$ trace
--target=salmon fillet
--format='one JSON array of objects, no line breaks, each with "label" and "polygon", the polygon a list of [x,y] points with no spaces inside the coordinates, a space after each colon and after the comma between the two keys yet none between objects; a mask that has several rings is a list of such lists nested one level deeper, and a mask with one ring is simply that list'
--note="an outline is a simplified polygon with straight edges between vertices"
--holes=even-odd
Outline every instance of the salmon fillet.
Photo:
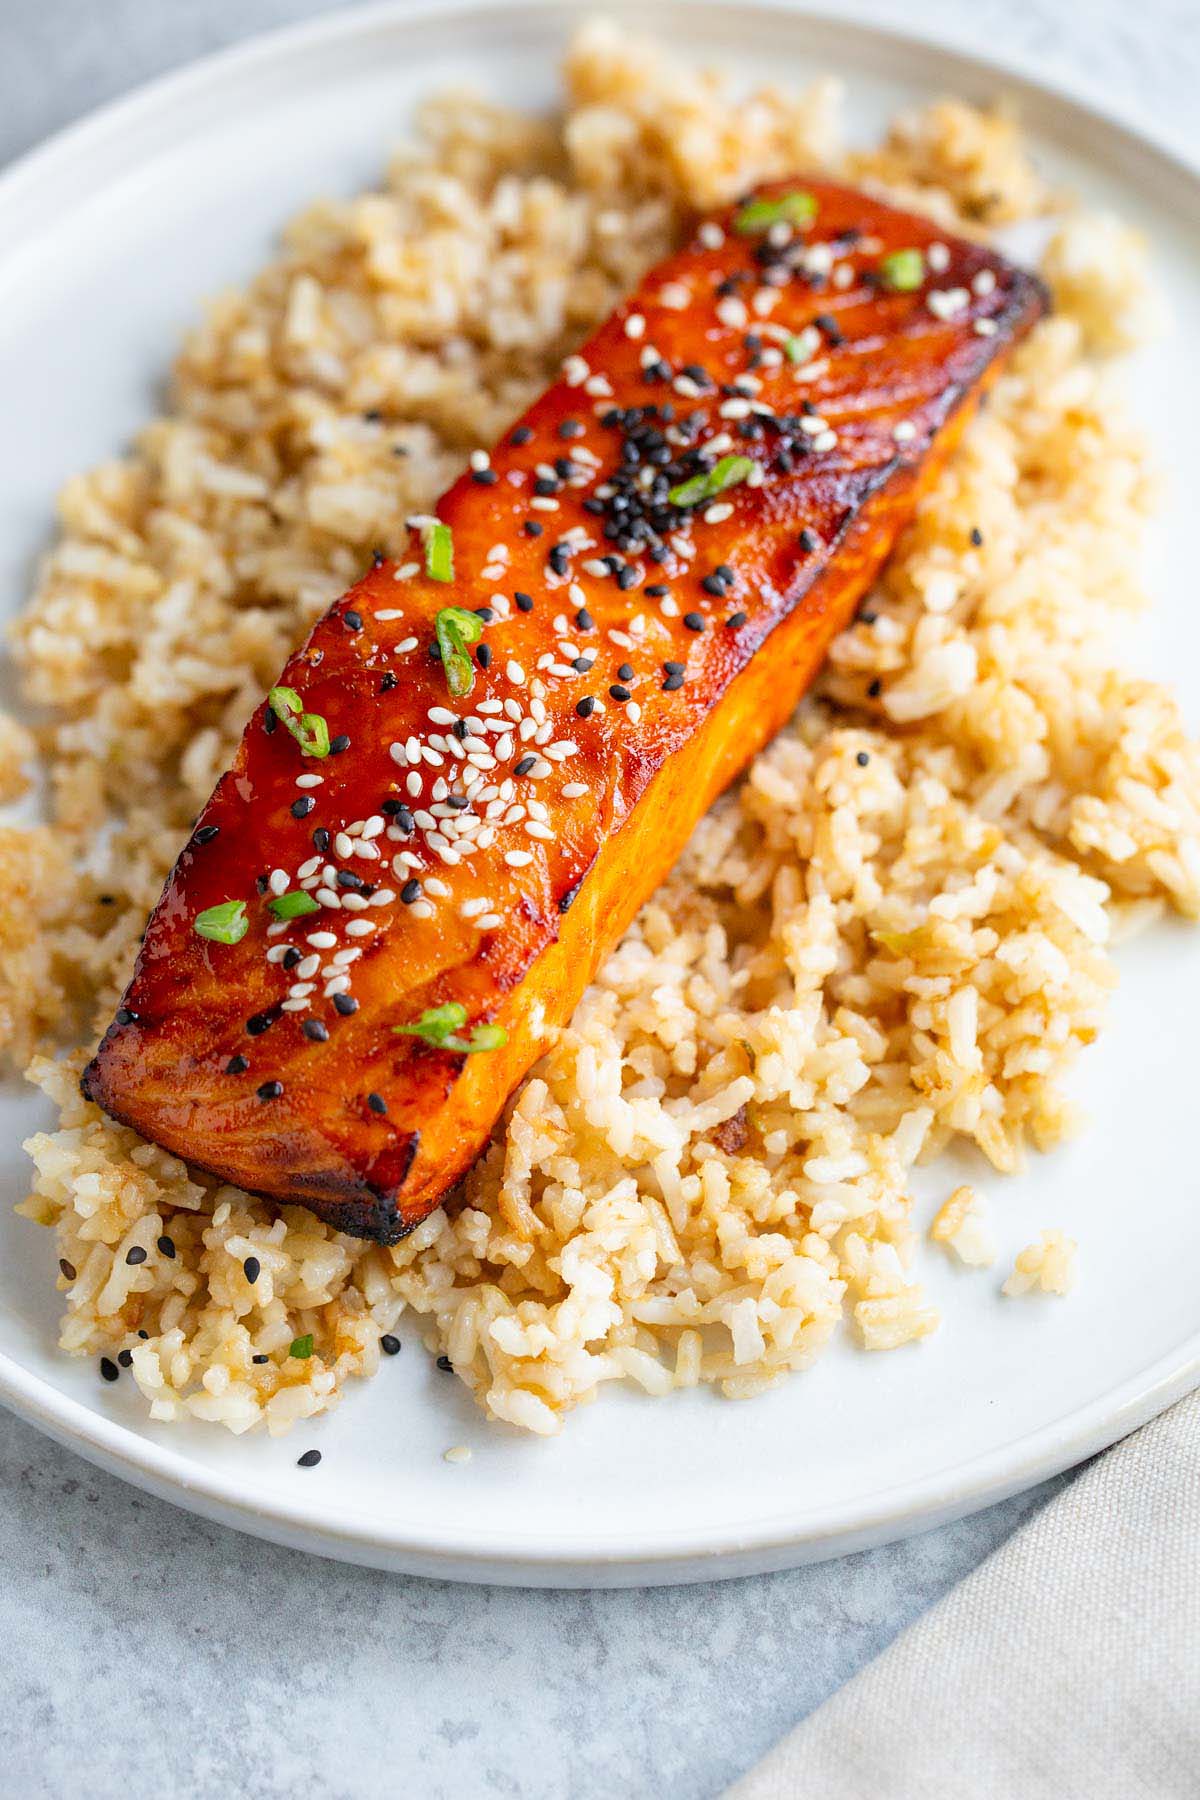
[{"label": "salmon fillet", "polygon": [[380,561],[318,623],[257,712],[182,851],[151,919],[128,991],[81,1084],[106,1111],[202,1170],[278,1201],[301,1203],[340,1230],[390,1243],[432,1211],[480,1152],[510,1096],[717,795],[787,720],[1011,346],[1045,309],[1041,285],[997,254],[841,185],[794,180],[772,185],[698,226],[688,245],[653,270],[489,456],[479,453],[428,519],[415,520],[409,562]]}]

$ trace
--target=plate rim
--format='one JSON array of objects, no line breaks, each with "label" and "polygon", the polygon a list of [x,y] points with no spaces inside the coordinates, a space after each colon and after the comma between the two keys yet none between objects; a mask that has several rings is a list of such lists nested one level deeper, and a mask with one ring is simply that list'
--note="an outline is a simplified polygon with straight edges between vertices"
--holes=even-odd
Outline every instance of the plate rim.
[{"label": "plate rim", "polygon": [[[0,1403],[60,1443],[126,1481],[209,1519],[294,1548],[424,1576],[529,1585],[622,1585],[699,1580],[789,1567],[907,1535],[979,1509],[1078,1463],[1121,1437],[1200,1384],[1199,1329],[1165,1355],[1092,1401],[950,1468],[893,1485],[869,1500],[832,1502],[797,1523],[795,1509],[719,1528],[707,1525],[584,1543],[523,1540],[509,1530],[492,1537],[449,1529],[406,1529],[396,1519],[334,1518],[317,1494],[290,1499],[226,1469],[207,1467],[75,1398],[0,1349]],[[103,146],[166,123],[178,107],[212,95],[279,59],[295,60],[408,24],[447,30],[509,14],[559,28],[605,9],[603,0],[381,0],[250,36],[138,86],[63,128],[0,170],[0,214],[28,208],[40,184],[53,184]],[[1041,73],[1032,56],[982,53],[952,32],[931,33],[874,22],[855,6],[848,15],[785,0],[686,0],[689,10],[715,19],[740,12],[811,28],[827,38],[932,61],[953,78],[1003,84],[1027,98],[1065,108],[1064,122],[1120,141],[1200,199],[1200,150],[1159,129],[1082,77]],[[0,268],[44,234],[26,225],[0,260]]]}]

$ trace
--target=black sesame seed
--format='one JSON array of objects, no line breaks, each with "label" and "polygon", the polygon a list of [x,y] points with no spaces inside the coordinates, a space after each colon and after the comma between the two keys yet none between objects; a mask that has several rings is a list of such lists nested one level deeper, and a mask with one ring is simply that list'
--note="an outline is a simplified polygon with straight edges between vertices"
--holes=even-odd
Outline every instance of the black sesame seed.
[{"label": "black sesame seed", "polygon": [[292,804],[290,810],[293,817],[299,820],[304,818],[315,809],[316,801],[311,795],[304,795],[297,798]]},{"label": "black sesame seed", "polygon": [[667,675],[661,685],[664,692],[671,692],[676,691],[684,685],[684,675],[680,673],[672,673]]},{"label": "black sesame seed", "polygon": [[551,497],[558,493],[560,485],[556,479],[551,477],[540,477],[535,481],[533,490],[536,497],[542,498]]},{"label": "black sesame seed", "polygon": [[860,767],[864,767],[868,766],[870,759],[869,753],[865,751],[859,751],[856,756],[856,762]]},{"label": "black sesame seed", "polygon": [[634,678],[634,671],[633,666],[627,663],[623,663],[618,669],[617,674],[619,679],[624,682],[628,682]]},{"label": "black sesame seed", "polygon": [[119,1352],[116,1360],[120,1367],[127,1369],[132,1366],[132,1352],[128,1349],[124,1349]]},{"label": "black sesame seed", "polygon": [[683,675],[687,669],[684,663],[674,660],[668,660],[663,663],[663,667],[665,672],[670,675]]},{"label": "black sesame seed", "polygon": [[256,1091],[259,1099],[265,1101],[279,1098],[283,1092],[283,1083],[277,1080],[270,1080],[260,1085]]},{"label": "black sesame seed", "polygon": [[219,833],[219,827],[210,825],[198,828],[194,835],[194,842],[199,845],[206,844],[214,839]]},{"label": "black sesame seed", "polygon": [[472,470],[472,480],[478,484],[489,486],[497,484],[499,478],[498,474],[494,469],[488,468]]},{"label": "black sesame seed", "polygon": [[255,881],[256,890],[259,895],[264,895],[268,892],[269,883],[268,876],[264,873],[256,876]]},{"label": "black sesame seed", "polygon": [[970,534],[970,539],[971,543],[974,547],[978,547],[982,546],[984,540],[982,531],[977,527],[973,527]]},{"label": "black sesame seed", "polygon": [[115,1022],[121,1027],[138,1021],[139,1015],[136,1010],[122,1006],[117,1009],[115,1016]]},{"label": "black sesame seed", "polygon": [[266,735],[270,735],[275,732],[277,725],[277,719],[275,713],[269,707],[265,712],[263,718],[263,730]]},{"label": "black sesame seed", "polygon": [[341,1016],[349,1016],[358,1010],[358,1002],[352,995],[345,993],[339,993],[333,997],[334,1008]]},{"label": "black sesame seed", "polygon": [[727,565],[722,563],[717,566],[714,572],[718,577],[727,583],[732,584],[736,578],[733,570]]},{"label": "black sesame seed", "polygon": [[316,828],[312,834],[312,840],[315,848],[323,854],[329,850],[331,843],[331,832],[325,828]]},{"label": "black sesame seed", "polygon": [[59,1258],[59,1267],[62,1274],[67,1281],[74,1281],[77,1277],[77,1270],[66,1258]]},{"label": "black sesame seed", "polygon": [[531,754],[523,757],[515,764],[514,774],[519,777],[526,775],[530,772],[537,762],[536,755]]},{"label": "black sesame seed", "polygon": [[727,628],[738,629],[746,623],[748,616],[745,611],[737,611],[729,616],[726,621]]},{"label": "black sesame seed", "polygon": [[705,622],[703,616],[696,612],[689,612],[683,616],[682,622],[687,629],[694,632],[702,632],[705,628]]},{"label": "black sesame seed", "polygon": [[581,674],[586,673],[594,666],[593,659],[581,655],[573,659],[571,665],[575,671]]},{"label": "black sesame seed", "polygon": [[804,551],[810,553],[817,548],[819,541],[816,534],[811,529],[806,527],[799,533],[799,546]]},{"label": "black sesame seed", "polygon": [[636,586],[639,578],[637,569],[630,565],[626,565],[619,572],[616,577],[618,588],[622,591],[627,591]]},{"label": "black sesame seed", "polygon": [[252,1285],[256,1283],[261,1271],[261,1262],[256,1256],[248,1256],[244,1261],[242,1266],[244,1275],[248,1283]]},{"label": "black sesame seed", "polygon": [[239,1074],[245,1072],[249,1066],[247,1057],[237,1053],[228,1061],[225,1067],[226,1074]]},{"label": "black sesame seed", "polygon": [[252,1016],[246,1021],[245,1030],[253,1037],[261,1035],[269,1029],[276,1019],[277,1015],[274,1011],[265,1011]]},{"label": "black sesame seed", "polygon": [[460,718],[455,721],[451,728],[452,733],[460,742],[465,740],[469,734],[467,725],[465,720]]},{"label": "black sesame seed", "polygon": [[380,1347],[386,1355],[394,1356],[400,1353],[401,1345],[399,1339],[392,1334],[386,1333],[380,1337]]},{"label": "black sesame seed", "polygon": [[107,1357],[101,1357],[99,1365],[101,1377],[108,1382],[115,1382],[119,1377],[119,1371],[116,1363]]},{"label": "black sesame seed", "polygon": [[351,746],[351,738],[345,734],[339,734],[331,739],[329,748],[332,754],[341,754]]},{"label": "black sesame seed", "polygon": [[594,697],[586,696],[577,702],[575,710],[578,716],[585,718],[589,717],[594,710],[596,703]]},{"label": "black sesame seed", "polygon": [[256,1365],[266,1365],[269,1361],[269,1357],[265,1354],[254,1354],[251,1359],[252,1363]]},{"label": "black sesame seed", "polygon": [[408,807],[401,804],[395,812],[395,821],[398,828],[407,836],[415,830],[415,822],[412,812]]},{"label": "black sesame seed", "polygon": [[540,522],[532,519],[527,519],[523,524],[522,528],[525,535],[532,538],[540,538],[543,534],[543,527]]},{"label": "black sesame seed", "polygon": [[139,1245],[134,1245],[127,1253],[125,1260],[129,1266],[139,1266],[147,1260],[147,1252],[145,1248]]},{"label": "black sesame seed", "polygon": [[664,584],[653,584],[646,587],[644,591],[647,596],[653,598],[663,598],[668,596],[670,591],[669,587]]},{"label": "black sesame seed", "polygon": [[882,693],[882,681],[878,678],[874,678],[867,687],[867,695],[872,698],[876,698]]},{"label": "black sesame seed", "polygon": [[513,445],[519,447],[527,443],[532,439],[533,433],[532,429],[525,424],[514,429],[510,436],[509,442]]},{"label": "black sesame seed", "polygon": [[564,576],[569,572],[570,564],[570,551],[564,546],[560,544],[552,548],[547,559],[549,568],[558,576]]},{"label": "black sesame seed", "polygon": [[700,583],[704,591],[718,598],[724,598],[727,590],[726,584],[716,573],[705,576]]},{"label": "black sesame seed", "polygon": [[557,903],[559,912],[564,914],[570,909],[580,890],[581,883],[577,882],[561,895]]},{"label": "black sesame seed", "polygon": [[448,1356],[444,1355],[439,1355],[437,1359],[437,1367],[440,1371],[448,1373],[453,1373],[453,1366]]},{"label": "black sesame seed", "polygon": [[393,671],[386,671],[381,678],[379,691],[382,693],[394,689],[398,684],[398,677]]},{"label": "black sesame seed", "polygon": [[534,605],[533,598],[527,593],[518,591],[513,595],[518,610],[524,613],[531,613]]},{"label": "black sesame seed", "polygon": [[609,687],[609,693],[611,697],[619,702],[624,702],[628,701],[632,698],[631,691],[629,688],[620,684],[614,684]]},{"label": "black sesame seed", "polygon": [[157,1239],[157,1248],[162,1255],[169,1260],[174,1260],[176,1255],[176,1247],[172,1238],[164,1234]]},{"label": "black sesame seed", "polygon": [[464,811],[470,806],[470,799],[468,795],[448,794],[444,803],[455,811]]},{"label": "black sesame seed", "polygon": [[558,436],[564,440],[575,439],[584,435],[586,429],[582,421],[572,418],[568,418],[559,423],[558,430]]},{"label": "black sesame seed", "polygon": [[400,892],[400,898],[405,905],[412,905],[420,895],[421,889],[419,881],[415,878],[410,878],[403,886]]},{"label": "black sesame seed", "polygon": [[283,968],[289,970],[297,965],[302,959],[302,954],[296,946],[288,946],[285,950],[281,962]]},{"label": "black sesame seed", "polygon": [[309,1468],[317,1466],[320,1462],[322,1457],[321,1451],[317,1449],[310,1449],[302,1454],[297,1460],[297,1466],[303,1468]]},{"label": "black sesame seed", "polygon": [[581,608],[576,612],[575,622],[580,630],[588,631],[594,629],[594,621],[592,615],[585,608]]},{"label": "black sesame seed", "polygon": [[361,891],[366,885],[362,877],[352,870],[338,870],[336,876],[336,882],[337,886],[356,892]]},{"label": "black sesame seed", "polygon": [[310,1018],[304,1021],[302,1028],[303,1034],[313,1042],[325,1042],[328,1038],[328,1031],[323,1022]]},{"label": "black sesame seed", "polygon": [[367,1094],[367,1106],[377,1114],[383,1115],[387,1113],[387,1104],[384,1098],[378,1093],[373,1091]]},{"label": "black sesame seed", "polygon": [[357,611],[347,610],[343,615],[343,622],[346,628],[352,632],[360,631],[363,626],[362,616]]},{"label": "black sesame seed", "polygon": [[480,667],[485,669],[489,667],[492,659],[492,651],[490,645],[480,643],[475,652],[477,662]]},{"label": "black sesame seed", "polygon": [[383,551],[377,548],[372,552],[372,559],[373,567],[378,568],[382,566],[386,559]]}]

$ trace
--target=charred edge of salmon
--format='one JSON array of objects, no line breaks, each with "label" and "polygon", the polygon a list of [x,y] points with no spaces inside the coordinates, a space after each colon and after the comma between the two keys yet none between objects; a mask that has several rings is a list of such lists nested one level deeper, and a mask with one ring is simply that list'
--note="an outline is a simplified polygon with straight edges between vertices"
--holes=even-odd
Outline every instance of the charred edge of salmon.
[{"label": "charred edge of salmon", "polygon": [[[424,1210],[416,1217],[406,1217],[398,1201],[420,1146],[420,1130],[414,1127],[406,1137],[396,1180],[385,1186],[331,1172],[315,1172],[307,1178],[307,1188],[290,1199],[246,1186],[233,1170],[201,1155],[184,1158],[190,1170],[233,1185],[274,1205],[300,1204],[331,1228],[346,1235],[388,1246],[401,1242],[429,1215]],[[101,1055],[106,1041],[121,1028],[115,1025],[106,1032],[97,1051],[80,1076],[79,1087],[84,1099],[99,1106],[116,1122],[141,1133],[140,1123],[110,1097]]]}]

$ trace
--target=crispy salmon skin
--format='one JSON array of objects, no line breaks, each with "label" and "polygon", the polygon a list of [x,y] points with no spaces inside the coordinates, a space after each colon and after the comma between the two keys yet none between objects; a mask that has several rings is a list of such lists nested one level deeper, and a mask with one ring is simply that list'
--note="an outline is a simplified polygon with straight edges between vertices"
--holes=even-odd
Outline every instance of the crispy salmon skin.
[{"label": "crispy salmon skin", "polygon": [[111,1114],[200,1168],[262,1195],[303,1204],[342,1231],[393,1243],[435,1207],[483,1147],[510,1094],[571,1012],[600,961],[665,874],[708,805],[788,718],[1009,349],[1045,309],[1040,284],[997,254],[843,186],[795,180],[767,187],[698,229],[595,334],[489,457],[480,451],[429,519],[414,520],[410,561],[378,564],[322,618],[255,715],[181,854],[152,916],[128,992],[83,1079],[84,1092]]}]

